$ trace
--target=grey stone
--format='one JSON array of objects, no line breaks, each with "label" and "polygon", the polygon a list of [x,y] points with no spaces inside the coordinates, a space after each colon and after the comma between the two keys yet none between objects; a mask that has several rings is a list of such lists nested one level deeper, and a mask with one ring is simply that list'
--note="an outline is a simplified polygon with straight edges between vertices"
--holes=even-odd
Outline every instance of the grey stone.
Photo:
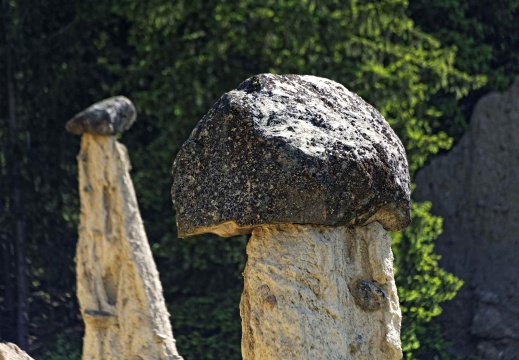
[{"label": "grey stone", "polygon": [[84,133],[89,133],[97,135],[111,136],[128,130],[136,120],[136,109],[130,100],[123,96],[117,96],[103,100],[92,105],[76,115],[67,122],[66,129],[69,133],[80,135]]},{"label": "grey stone", "polygon": [[506,346],[504,351],[503,352],[503,360],[519,360],[519,341],[510,341]]},{"label": "grey stone", "polygon": [[487,342],[484,341],[477,344],[477,356],[482,360],[502,360],[503,358],[503,351],[499,351],[499,350],[494,344]]},{"label": "grey stone", "polygon": [[[462,279],[466,283],[454,299],[443,306],[444,310],[440,318],[444,333],[452,344],[453,351],[462,356],[475,356],[478,342],[485,341],[507,352],[508,345],[501,344],[501,337],[519,333],[519,236],[519,104],[519,77],[512,87],[504,93],[490,93],[480,99],[473,112],[470,129],[450,152],[434,159],[417,174],[414,196],[417,201],[430,200],[433,205],[432,212],[444,218],[444,230],[436,244],[436,250],[442,257],[440,265]],[[496,310],[499,315],[499,326],[491,327],[496,321]],[[494,310],[489,310],[484,304],[495,304]]]},{"label": "grey stone", "polygon": [[498,294],[495,293],[490,291],[489,291],[480,290],[475,292],[477,300],[482,303],[491,304],[498,304],[500,301]]},{"label": "grey stone", "polygon": [[180,150],[173,166],[174,182],[172,193],[175,206],[179,236],[184,237],[200,233],[212,232],[224,237],[249,232],[258,225],[284,223],[325,225],[329,226],[356,225],[377,221],[387,229],[396,230],[406,227],[410,220],[410,186],[407,162],[403,145],[380,113],[355,94],[336,82],[312,76],[262,74],[247,79],[237,89],[224,94],[200,121]]}]

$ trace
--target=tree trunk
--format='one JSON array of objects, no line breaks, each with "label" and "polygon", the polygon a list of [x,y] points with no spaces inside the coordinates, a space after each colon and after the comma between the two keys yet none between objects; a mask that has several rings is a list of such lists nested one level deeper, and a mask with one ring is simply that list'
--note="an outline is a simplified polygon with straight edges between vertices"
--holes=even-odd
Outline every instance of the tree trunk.
[{"label": "tree trunk", "polygon": [[2,325],[0,328],[0,339],[4,341],[15,341],[14,332],[15,334],[15,321],[13,316],[15,307],[14,303],[15,299],[14,292],[14,288],[12,283],[13,259],[12,239],[4,233],[0,234],[1,240],[2,264],[2,281],[4,285],[4,293],[3,312],[1,321]]},{"label": "tree trunk", "polygon": [[[23,350],[27,349],[27,316],[28,310],[27,293],[27,267],[25,251],[26,251],[25,216],[23,209],[23,204],[22,193],[20,187],[20,170],[18,162],[20,160],[17,155],[19,126],[16,115],[16,93],[14,81],[13,56],[12,57],[11,41],[12,23],[6,23],[5,25],[7,68],[7,74],[8,118],[11,144],[10,149],[12,192],[12,205],[15,221],[14,241],[15,247],[17,299],[17,313],[16,317],[17,325],[17,343]],[[7,19],[11,19],[15,16],[11,15],[3,18]],[[3,8],[8,9],[7,4]]]}]

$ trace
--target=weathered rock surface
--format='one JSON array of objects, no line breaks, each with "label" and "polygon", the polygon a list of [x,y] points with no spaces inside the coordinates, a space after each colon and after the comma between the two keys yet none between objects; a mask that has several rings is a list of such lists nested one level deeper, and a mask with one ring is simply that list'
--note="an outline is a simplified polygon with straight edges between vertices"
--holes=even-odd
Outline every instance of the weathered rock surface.
[{"label": "weathered rock surface", "polygon": [[325,79],[311,76],[262,74],[244,81],[237,89],[223,95],[196,127],[178,154],[173,167],[174,181],[172,193],[175,204],[179,236],[183,237],[200,233],[212,232],[225,237],[235,233],[248,233],[258,225],[281,223],[316,224],[331,226],[354,225],[377,221],[387,229],[398,230],[408,225],[410,188],[407,162],[402,144],[385,120],[374,108],[338,83]]},{"label": "weathered rock surface", "polygon": [[[401,315],[393,276],[391,244],[391,238],[379,223],[372,223],[367,226],[347,227],[327,227],[292,225],[265,226],[254,229],[247,248],[248,262],[244,271],[245,285],[240,307],[243,322],[242,351],[244,359],[266,360],[275,359],[321,359],[325,360],[342,359],[398,359],[402,356],[400,344],[400,325]],[[360,282],[362,296],[360,305],[354,295]]]},{"label": "weathered rock surface", "polygon": [[78,135],[85,133],[108,136],[122,133],[130,128],[136,119],[136,109],[130,100],[123,96],[117,96],[97,102],[76,115],[66,123],[66,130],[71,133]]},{"label": "weathered rock surface", "polygon": [[453,342],[453,350],[463,355],[476,355],[484,359],[519,359],[519,237],[519,77],[510,90],[502,94],[494,93],[484,96],[478,103],[471,119],[471,128],[449,153],[435,159],[417,174],[415,196],[417,200],[432,200],[433,212],[444,217],[444,232],[437,241],[436,250],[442,257],[441,266],[463,279],[466,283],[454,300],[444,306],[444,312],[440,319],[449,341]]},{"label": "weathered rock surface", "polygon": [[129,174],[130,164],[125,147],[112,136],[99,136],[86,133],[82,135],[81,149],[78,159],[81,208],[79,238],[76,255],[77,269],[77,292],[85,327],[83,350],[83,359],[182,359],[177,352],[158,274],[146,236],[140,215],[132,182]]},{"label": "weathered rock surface", "polygon": [[34,360],[29,355],[22,350],[16,345],[12,343],[0,343],[0,360]]}]

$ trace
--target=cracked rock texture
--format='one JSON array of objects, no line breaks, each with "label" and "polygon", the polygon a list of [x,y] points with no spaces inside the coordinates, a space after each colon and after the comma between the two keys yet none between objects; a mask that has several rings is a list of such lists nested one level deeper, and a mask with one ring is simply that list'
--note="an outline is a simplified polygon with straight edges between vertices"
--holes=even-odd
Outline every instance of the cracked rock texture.
[{"label": "cracked rock texture", "polygon": [[126,148],[112,136],[99,136],[86,133],[82,135],[81,149],[78,158],[81,211],[76,259],[77,265],[77,292],[85,327],[83,350],[83,359],[182,359],[177,352],[168,313],[164,301],[159,277],[145,233],[129,172],[130,166]]},{"label": "cracked rock texture", "polygon": [[[245,284],[240,306],[243,332],[242,339],[242,353],[244,359],[264,360],[277,359],[321,359],[325,360],[344,359],[370,359],[389,360],[401,358],[400,333],[401,316],[393,274],[391,244],[391,238],[379,223],[374,222],[366,226],[342,227],[306,226],[288,224],[259,227],[254,229],[247,247],[248,260],[244,273]],[[360,291],[362,295],[359,305],[355,293]]]},{"label": "cracked rock texture", "polygon": [[407,226],[410,220],[409,212],[410,188],[407,162],[402,144],[385,120],[374,108],[343,86],[330,80],[311,76],[262,74],[245,80],[237,89],[224,94],[200,121],[180,150],[173,166],[174,180],[172,191],[180,237],[209,232],[224,236],[240,233],[250,233],[255,227],[266,224],[289,223],[326,225],[330,226],[357,225],[377,221],[387,229],[396,230]]},{"label": "cracked rock texture", "polygon": [[34,360],[29,355],[22,350],[16,345],[12,343],[0,343],[0,360]]},{"label": "cracked rock texture", "polygon": [[492,93],[485,96],[479,101],[473,112],[470,129],[450,152],[435,159],[417,174],[415,196],[417,200],[430,200],[433,204],[433,212],[444,217],[444,231],[436,243],[436,251],[442,255],[441,266],[464,280],[465,284],[453,301],[446,303],[440,319],[445,333],[454,350],[461,355],[475,355],[484,360],[506,360],[519,359],[519,247],[519,77],[510,90],[502,94]]}]

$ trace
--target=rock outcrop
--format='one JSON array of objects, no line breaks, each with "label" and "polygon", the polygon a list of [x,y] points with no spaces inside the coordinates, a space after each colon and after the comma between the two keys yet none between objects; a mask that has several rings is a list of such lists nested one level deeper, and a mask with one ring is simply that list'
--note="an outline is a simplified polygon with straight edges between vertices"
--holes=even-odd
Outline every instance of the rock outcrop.
[{"label": "rock outcrop", "polygon": [[130,164],[126,148],[111,135],[122,131],[135,120],[135,110],[127,98],[117,97],[96,104],[73,118],[67,125],[67,129],[79,130],[82,135],[80,152],[77,158],[79,171],[79,187],[81,206],[79,233],[76,256],[77,270],[77,293],[85,326],[83,349],[83,359],[156,359],[181,360],[176,348],[158,274],[146,236],[129,172]]},{"label": "rock outcrop", "polygon": [[244,273],[245,286],[240,305],[242,320],[242,354],[244,359],[397,359],[402,357],[399,334],[401,316],[393,277],[391,239],[384,228],[395,230],[405,227],[409,223],[410,195],[408,168],[402,144],[380,114],[359,97],[333,81],[310,76],[262,74],[248,79],[235,90],[223,95],[197,126],[181,149],[173,165],[174,181],[172,193],[176,210],[179,235],[183,237],[210,231],[222,236],[252,233],[247,249],[248,261]]},{"label": "rock outcrop", "polygon": [[444,231],[436,243],[437,252],[442,255],[441,266],[464,280],[465,284],[453,301],[446,304],[440,320],[448,340],[453,343],[452,349],[462,355],[476,355],[485,360],[496,359],[506,360],[519,359],[519,263],[519,169],[519,77],[511,89],[504,94],[492,93],[483,97],[478,103],[473,112],[470,129],[450,152],[433,160],[416,175],[417,188],[414,195],[417,200],[430,200],[433,204],[433,212],[444,217]]},{"label": "rock outcrop", "polygon": [[22,350],[16,345],[12,343],[0,343],[0,360],[34,360],[29,355]]}]

